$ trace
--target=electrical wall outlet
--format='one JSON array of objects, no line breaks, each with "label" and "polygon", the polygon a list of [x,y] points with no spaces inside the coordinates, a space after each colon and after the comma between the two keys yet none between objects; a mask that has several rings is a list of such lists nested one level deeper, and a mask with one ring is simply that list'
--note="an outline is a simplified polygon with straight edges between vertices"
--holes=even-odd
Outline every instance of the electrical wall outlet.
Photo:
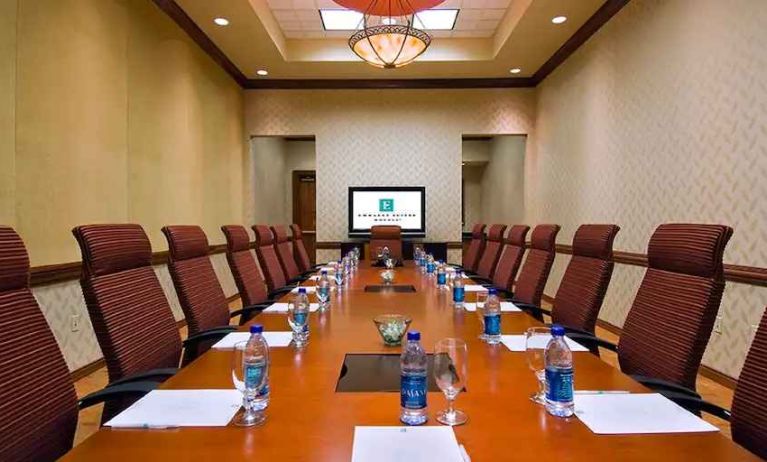
[{"label": "electrical wall outlet", "polygon": [[723,316],[719,314],[716,318],[715,323],[713,329],[714,333],[718,334],[722,334],[722,330],[723,324],[722,320]]},{"label": "electrical wall outlet", "polygon": [[73,314],[71,317],[71,331],[74,332],[78,332],[80,329],[81,315],[79,314]]}]

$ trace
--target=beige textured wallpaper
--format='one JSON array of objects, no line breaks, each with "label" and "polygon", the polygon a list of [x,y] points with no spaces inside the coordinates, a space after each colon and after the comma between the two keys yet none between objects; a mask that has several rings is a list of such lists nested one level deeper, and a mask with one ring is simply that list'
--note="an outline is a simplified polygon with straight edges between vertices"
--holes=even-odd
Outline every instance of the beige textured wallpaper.
[{"label": "beige textured wallpaper", "polygon": [[504,223],[510,225],[524,222],[525,218],[524,188],[526,137],[522,136],[498,136],[489,141],[489,162],[486,167],[481,182],[481,221],[485,223]]},{"label": "beige textured wallpaper", "polygon": [[[219,227],[223,223],[243,221],[242,178],[245,145],[242,127],[242,93],[239,87],[163,13],[149,1],[91,0],[23,0],[1,3],[3,27],[0,60],[16,64],[16,78],[0,70],[0,162],[2,166],[0,196],[3,223],[15,224],[27,243],[33,265],[76,261],[80,256],[69,229],[80,223],[137,221],[145,226],[157,251],[167,247],[159,229],[165,224],[194,223],[203,225],[213,243],[224,242]],[[14,17],[18,32],[13,33]]]},{"label": "beige textured wallpaper", "polygon": [[252,207],[254,211],[252,224],[283,224],[289,221],[290,217],[286,208],[285,195],[287,181],[285,140],[280,137],[253,137],[250,142],[250,158],[253,182],[253,190],[251,198]]},{"label": "beige textured wallpaper", "polygon": [[[569,243],[580,222],[613,222],[623,227],[614,244],[618,249],[643,253],[653,229],[662,222],[712,222],[729,224],[736,230],[725,255],[725,262],[767,267],[767,61],[767,1],[742,0],[725,2],[717,0],[633,0],[538,87],[534,147],[529,151],[526,180],[528,223],[555,222],[563,226],[558,242]],[[729,375],[737,376],[754,330],[767,302],[766,289],[729,283],[721,306],[722,334],[713,334],[704,363]],[[616,270],[601,317],[621,326],[644,271],[621,265]],[[567,258],[558,257],[557,268],[546,293],[554,294]]]},{"label": "beige textured wallpaper", "polygon": [[531,131],[534,114],[534,89],[502,89],[498,90],[398,91],[387,90],[335,91],[246,91],[246,128],[248,135],[316,135],[316,143],[318,220],[317,225],[317,241],[337,241],[347,237],[347,187],[353,185],[424,185],[427,189],[427,235],[428,239],[456,241],[460,239],[461,134],[526,134]]}]

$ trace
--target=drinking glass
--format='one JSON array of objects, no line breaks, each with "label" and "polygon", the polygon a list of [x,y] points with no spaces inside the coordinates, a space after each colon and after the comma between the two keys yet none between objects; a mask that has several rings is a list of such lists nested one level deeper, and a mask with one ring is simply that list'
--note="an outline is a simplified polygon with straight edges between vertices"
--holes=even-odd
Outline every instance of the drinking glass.
[{"label": "drinking glass", "polygon": [[244,412],[240,414],[235,418],[234,423],[239,426],[254,426],[262,424],[266,418],[264,410],[259,410],[255,408],[255,400],[258,394],[266,384],[268,373],[268,360],[261,363],[256,363],[250,364],[246,363],[246,351],[247,341],[239,342],[234,345],[232,360],[232,378],[235,388],[243,394],[243,404]]},{"label": "drinking glass", "polygon": [[[484,315],[485,307],[485,303],[482,303],[482,307],[478,301],[476,304],[476,313],[478,317],[480,324],[481,328],[480,335],[477,337],[482,340],[486,340],[485,329],[485,319]],[[478,295],[483,292],[477,292]]]},{"label": "drinking glass", "polygon": [[294,345],[299,348],[305,346],[308,341],[307,325],[309,313],[297,312],[296,308],[297,306],[293,300],[288,303],[288,322],[293,332],[292,337]]},{"label": "drinking glass", "polygon": [[546,327],[533,327],[528,329],[525,334],[526,342],[526,355],[529,368],[535,373],[539,386],[538,392],[531,395],[530,399],[539,404],[545,404],[545,348],[540,347],[546,343],[546,339],[550,336],[550,328]]},{"label": "drinking glass", "polygon": [[460,392],[465,388],[467,377],[467,364],[468,356],[467,345],[463,340],[455,338],[446,338],[436,343],[434,351],[434,375],[436,383],[446,396],[448,406],[446,410],[439,411],[436,417],[438,422],[450,426],[463,425],[468,419],[467,414],[454,408],[453,403]]},{"label": "drinking glass", "polygon": [[385,260],[385,267],[390,270],[394,268],[394,261],[392,258],[388,258],[388,256]]}]

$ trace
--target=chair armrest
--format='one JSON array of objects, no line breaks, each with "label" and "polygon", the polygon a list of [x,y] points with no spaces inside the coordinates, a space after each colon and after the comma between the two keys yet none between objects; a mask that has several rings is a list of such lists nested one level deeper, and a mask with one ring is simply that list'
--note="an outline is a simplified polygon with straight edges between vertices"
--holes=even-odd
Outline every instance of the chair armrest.
[{"label": "chair armrest", "polygon": [[270,303],[264,303],[247,306],[237,310],[231,312],[230,317],[240,316],[240,320],[239,325],[243,325],[248,321],[254,316],[262,312],[265,308],[269,307],[273,303],[269,302]]},{"label": "chair armrest", "polygon": [[571,338],[572,340],[576,341],[586,347],[593,352],[596,350],[598,352],[595,347],[602,347],[617,353],[617,346],[613,343],[590,334],[566,333],[567,337]]},{"label": "chair armrest", "polygon": [[294,286],[286,286],[274,290],[270,292],[269,291],[268,298],[277,300],[276,299],[280,298],[284,294],[288,293],[296,287]]},{"label": "chair armrest", "polygon": [[493,281],[489,279],[479,276],[472,276],[471,279],[476,283],[480,285],[489,284],[487,285],[493,286]]},{"label": "chair armrest", "polygon": [[680,385],[665,380],[639,375],[628,375],[634,380],[655,391],[661,392],[666,391],[681,395],[685,395],[697,399],[701,399],[701,396],[696,392]]},{"label": "chair armrest", "polygon": [[687,410],[692,413],[698,415],[702,412],[707,413],[724,420],[730,421],[731,417],[731,412],[728,410],[712,403],[684,394],[667,391],[660,391],[660,394]]},{"label": "chair armrest", "polygon": [[203,341],[220,339],[224,337],[229,333],[237,331],[237,326],[223,326],[203,331],[193,336],[191,336],[184,340],[183,345],[185,349],[196,345]]},{"label": "chair armrest", "polygon": [[143,382],[149,381],[156,382],[162,382],[176,374],[179,368],[160,368],[139,373],[116,380],[106,385],[109,387],[122,384],[142,381]]},{"label": "chair armrest", "polygon": [[137,382],[124,383],[116,385],[111,385],[101,390],[89,394],[79,400],[78,405],[79,409],[84,409],[94,405],[129,396],[142,396],[157,388],[158,382],[145,381]]}]

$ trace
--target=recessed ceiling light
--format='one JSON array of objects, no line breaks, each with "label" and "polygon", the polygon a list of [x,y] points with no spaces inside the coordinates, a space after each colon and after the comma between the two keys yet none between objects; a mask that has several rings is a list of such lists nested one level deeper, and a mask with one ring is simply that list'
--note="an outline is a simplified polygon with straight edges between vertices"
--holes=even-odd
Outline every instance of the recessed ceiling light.
[{"label": "recessed ceiling light", "polygon": [[510,71],[510,73],[515,74],[517,74],[521,72],[521,69],[519,68],[512,68]]},{"label": "recessed ceiling light", "polygon": [[268,71],[261,69],[262,70],[257,70],[256,74],[260,76],[264,76],[268,75]]},{"label": "recessed ceiling light", "polygon": [[218,17],[214,19],[214,23],[220,26],[225,26],[229,25],[229,20],[225,18],[221,17]]},{"label": "recessed ceiling light", "polygon": [[552,18],[551,22],[555,24],[561,24],[565,22],[566,22],[567,18],[566,16],[557,16],[553,18]]}]

